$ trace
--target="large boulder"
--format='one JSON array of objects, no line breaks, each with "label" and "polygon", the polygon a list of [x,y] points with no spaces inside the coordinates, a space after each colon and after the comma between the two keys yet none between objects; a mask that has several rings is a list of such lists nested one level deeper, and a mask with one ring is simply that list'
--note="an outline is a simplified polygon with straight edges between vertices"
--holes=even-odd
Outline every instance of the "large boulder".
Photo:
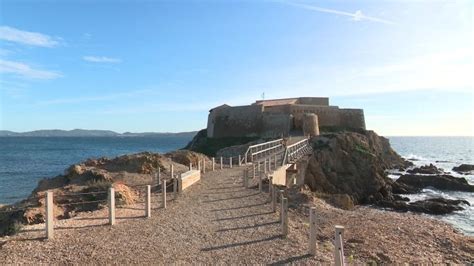
[{"label": "large boulder", "polygon": [[427,187],[432,187],[441,190],[455,191],[459,191],[474,192],[474,185],[470,185],[465,178],[460,178],[454,177],[450,175],[445,174],[441,175],[419,175],[407,174],[399,177],[396,181],[394,187],[403,187],[408,188],[406,192],[400,191],[396,191],[401,194],[406,194],[415,193],[420,190]]},{"label": "large boulder", "polygon": [[432,164],[428,165],[426,165],[412,169],[408,170],[407,172],[411,174],[431,174],[429,175],[441,174],[445,171],[444,170],[438,168]]},{"label": "large boulder", "polygon": [[465,174],[474,171],[474,165],[470,164],[462,164],[458,166],[453,168],[452,170],[462,174]]},{"label": "large boulder", "polygon": [[430,199],[422,200],[409,203],[405,201],[400,200],[394,201],[390,201],[384,200],[379,202],[379,206],[391,208],[391,209],[404,212],[409,211],[413,212],[430,214],[435,215],[443,215],[451,213],[455,211],[460,211],[465,209],[459,205],[465,204],[469,207],[470,203],[464,200],[453,200],[441,198],[432,198]]},{"label": "large boulder", "polygon": [[350,196],[355,204],[373,203],[385,199],[392,200],[391,185],[392,181],[386,176],[385,171],[391,168],[396,168],[409,166],[410,164],[398,155],[391,147],[387,139],[379,136],[372,131],[357,132],[348,132],[333,134],[327,134],[312,139],[314,151],[310,159],[306,170],[305,181],[313,191],[330,194],[346,194]]}]

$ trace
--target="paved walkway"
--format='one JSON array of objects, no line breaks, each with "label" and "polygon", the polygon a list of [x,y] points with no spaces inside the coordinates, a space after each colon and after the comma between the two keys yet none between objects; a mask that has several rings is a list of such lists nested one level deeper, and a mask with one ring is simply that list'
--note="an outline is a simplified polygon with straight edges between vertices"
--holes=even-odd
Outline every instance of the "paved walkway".
[{"label": "paved walkway", "polygon": [[24,232],[10,240],[3,243],[0,249],[0,261],[7,263],[167,263],[175,262],[182,263],[241,263],[248,264],[263,263],[267,264],[292,262],[301,263],[330,262],[329,251],[322,257],[313,258],[307,255],[308,225],[301,218],[291,217],[297,215],[290,210],[290,235],[287,240],[280,237],[279,213],[272,213],[267,193],[258,193],[258,189],[245,189],[242,185],[242,167],[206,173],[200,182],[181,194],[176,200],[169,200],[167,209],[161,209],[161,194],[154,195],[152,217],[148,219],[143,218],[143,208],[142,204],[117,210],[117,224],[112,227],[107,225],[107,211],[102,210],[91,213],[83,213],[72,219],[58,221],[55,240],[43,240],[44,233],[42,229],[44,225],[29,226]]}]

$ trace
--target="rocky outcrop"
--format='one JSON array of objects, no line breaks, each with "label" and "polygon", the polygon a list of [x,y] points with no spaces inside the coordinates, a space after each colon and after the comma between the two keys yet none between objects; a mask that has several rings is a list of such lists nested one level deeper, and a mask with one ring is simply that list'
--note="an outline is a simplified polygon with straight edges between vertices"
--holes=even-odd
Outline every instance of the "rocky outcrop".
[{"label": "rocky outcrop", "polygon": [[342,208],[352,208],[347,199],[351,199],[353,204],[371,204],[399,211],[408,211],[432,214],[445,214],[464,209],[460,204],[469,204],[465,201],[459,200],[451,200],[440,198],[411,202],[405,197],[397,195],[417,193],[426,187],[432,187],[443,190],[474,191],[473,186],[468,184],[464,178],[457,178],[444,174],[442,170],[432,165],[424,166],[410,170],[413,174],[403,175],[395,182],[386,176],[386,170],[393,168],[406,168],[412,165],[392,150],[387,139],[380,137],[372,131],[356,133],[352,132],[324,135],[313,139],[313,147],[314,151],[310,159],[306,170],[305,183],[322,198],[335,206]]},{"label": "rocky outcrop", "polygon": [[444,170],[438,168],[432,164],[428,165],[426,165],[419,167],[407,170],[408,173],[413,174],[428,174],[433,175],[440,174],[444,173]]},{"label": "rocky outcrop", "polygon": [[259,139],[259,137],[234,137],[212,138],[207,138],[207,129],[202,129],[204,130],[199,131],[197,135],[188,143],[184,149],[202,153],[208,156],[217,157],[216,153],[220,150],[233,146],[247,144],[251,142]]},{"label": "rocky outcrop", "polygon": [[453,168],[452,170],[462,174],[468,174],[470,172],[474,171],[474,165],[470,164],[462,164],[458,166]]},{"label": "rocky outcrop", "polygon": [[84,162],[84,166],[92,166],[106,170],[110,172],[117,172],[122,171],[134,173],[149,174],[155,171],[159,167],[163,167],[163,161],[165,158],[163,155],[145,152],[136,154],[120,156],[112,159],[104,158],[96,159],[91,159]]},{"label": "rocky outcrop", "polygon": [[[459,178],[444,174],[442,175],[417,175],[409,174],[400,176],[396,181],[393,186],[397,188],[396,192],[402,194],[409,194],[416,193],[427,187],[432,187],[441,190],[455,191],[459,191],[474,192],[474,185],[470,185],[465,178]],[[406,191],[401,190],[400,187],[406,188]]]},{"label": "rocky outcrop", "polygon": [[170,152],[165,155],[166,156],[172,159],[172,161],[176,162],[183,165],[188,165],[188,167],[191,162],[193,166],[197,166],[200,161],[201,163],[203,159],[204,160],[208,161],[211,159],[209,158],[203,154],[187,150],[179,150],[177,151]]},{"label": "rocky outcrop", "polygon": [[391,201],[383,200],[379,202],[378,206],[388,207],[398,211],[406,212],[407,211],[423,213],[435,215],[442,215],[451,213],[455,211],[460,211],[465,209],[458,205],[465,205],[470,206],[469,202],[462,200],[452,200],[441,198],[432,198],[430,199],[422,200],[409,203],[405,201],[401,200]]},{"label": "rocky outcrop", "polygon": [[313,191],[330,194],[347,194],[353,200],[354,204],[374,203],[383,199],[392,200],[391,185],[392,181],[386,176],[385,171],[390,168],[408,167],[411,163],[407,162],[396,153],[391,147],[387,139],[379,136],[372,131],[366,131],[361,133],[349,132],[323,135],[312,139],[314,152],[309,161],[306,172],[305,181]]}]

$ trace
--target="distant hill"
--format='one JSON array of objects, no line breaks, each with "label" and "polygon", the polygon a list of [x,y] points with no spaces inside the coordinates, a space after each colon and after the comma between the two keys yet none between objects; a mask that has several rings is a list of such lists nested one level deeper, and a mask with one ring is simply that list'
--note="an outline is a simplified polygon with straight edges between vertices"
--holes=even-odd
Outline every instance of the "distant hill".
[{"label": "distant hill", "polygon": [[197,133],[197,131],[188,132],[172,133],[157,133],[153,132],[137,133],[125,132],[123,134],[108,130],[85,130],[81,129],[67,130],[59,130],[55,129],[53,130],[38,130],[27,132],[16,132],[4,130],[0,130],[0,137],[120,137],[118,136],[127,137],[148,137],[152,136],[169,137],[186,137],[193,138]]}]

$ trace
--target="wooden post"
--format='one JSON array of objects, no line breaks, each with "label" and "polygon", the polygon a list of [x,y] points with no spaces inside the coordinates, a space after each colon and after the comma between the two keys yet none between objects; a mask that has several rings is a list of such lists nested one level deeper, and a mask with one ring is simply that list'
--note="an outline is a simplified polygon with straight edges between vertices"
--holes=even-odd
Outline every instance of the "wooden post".
[{"label": "wooden post", "polygon": [[253,177],[253,181],[256,177],[256,168],[255,164],[252,163]]},{"label": "wooden post", "polygon": [[241,156],[239,153],[238,158],[238,165],[241,166]]},{"label": "wooden post", "polygon": [[262,173],[260,174],[259,175],[259,185],[258,183],[259,192],[262,192],[263,188],[262,189],[263,185],[263,180],[262,175],[265,175]]},{"label": "wooden post", "polygon": [[316,254],[316,208],[311,206],[310,211],[309,223],[310,225],[309,244],[309,254],[313,256],[317,255]]},{"label": "wooden post", "polygon": [[231,158],[230,156],[229,161],[230,168],[232,168],[232,156]]},{"label": "wooden post", "polygon": [[206,171],[206,161],[204,158],[202,161],[202,167],[203,165],[202,169],[202,173],[205,173]]},{"label": "wooden post", "polygon": [[220,157],[220,168],[222,171],[223,167],[223,157]]},{"label": "wooden post", "polygon": [[115,223],[115,191],[113,187],[110,187],[109,190],[108,200],[109,210],[109,223],[110,225],[114,225]]},{"label": "wooden post", "polygon": [[52,239],[54,236],[54,219],[53,196],[53,192],[51,191],[47,191],[46,194],[46,235],[47,239]]},{"label": "wooden post", "polygon": [[[283,201],[284,195],[284,190],[279,190],[278,192],[277,199],[277,201],[279,197],[280,201],[280,208]],[[282,217],[282,210],[280,210],[279,214],[279,218],[281,221]]]},{"label": "wooden post", "polygon": [[264,170],[263,168],[264,171],[262,172],[267,173],[267,161],[268,160],[264,159],[264,166],[263,164]]},{"label": "wooden post", "polygon": [[197,169],[200,173],[201,171],[201,162],[202,161],[198,160],[198,169]]},{"label": "wooden post", "polygon": [[245,158],[244,159],[245,164],[247,164],[248,163],[247,156],[248,158],[247,154],[248,153],[244,154]]},{"label": "wooden post", "polygon": [[275,171],[278,167],[277,166],[277,156],[275,153],[274,158],[274,169]]},{"label": "wooden post", "polygon": [[260,172],[260,161],[257,161],[257,171]]},{"label": "wooden post", "polygon": [[161,184],[161,169],[162,168],[158,167],[157,176],[158,185]]},{"label": "wooden post", "polygon": [[248,182],[249,170],[250,169],[246,168],[244,170],[244,187],[247,188],[248,188]]},{"label": "wooden post", "polygon": [[275,212],[276,212],[276,203],[277,199],[276,195],[277,195],[276,189],[276,185],[272,184],[272,211]]},{"label": "wooden post", "polygon": [[271,176],[268,177],[269,180],[268,191],[270,198],[271,201],[272,190],[272,186],[273,180],[272,182],[273,177]]},{"label": "wooden post", "polygon": [[148,218],[152,217],[151,216],[151,187],[152,186],[148,185],[146,187],[146,193],[145,210],[145,216]]},{"label": "wooden post", "polygon": [[189,171],[193,170],[192,169],[192,162],[190,162],[189,165]]},{"label": "wooden post", "polygon": [[284,197],[282,199],[281,218],[282,234],[283,238],[286,238],[288,234],[288,199]]},{"label": "wooden post", "polygon": [[174,166],[175,165],[171,164],[170,169],[170,177],[173,178],[174,174]]},{"label": "wooden post", "polygon": [[178,186],[178,175],[176,175],[176,176],[173,180],[173,198],[175,199],[177,198]]},{"label": "wooden post", "polygon": [[166,180],[164,179],[162,183],[162,206],[165,210],[167,206],[166,203]]},{"label": "wooden post", "polygon": [[271,157],[269,157],[268,160],[268,171],[270,174],[271,170]]},{"label": "wooden post", "polygon": [[335,265],[338,266],[343,266],[344,264],[344,256],[343,243],[343,239],[344,227],[342,226],[336,225],[335,228],[335,241],[334,239],[335,251],[334,255],[335,257]]},{"label": "wooden post", "polygon": [[215,171],[215,159],[216,158],[212,157],[212,171]]}]

